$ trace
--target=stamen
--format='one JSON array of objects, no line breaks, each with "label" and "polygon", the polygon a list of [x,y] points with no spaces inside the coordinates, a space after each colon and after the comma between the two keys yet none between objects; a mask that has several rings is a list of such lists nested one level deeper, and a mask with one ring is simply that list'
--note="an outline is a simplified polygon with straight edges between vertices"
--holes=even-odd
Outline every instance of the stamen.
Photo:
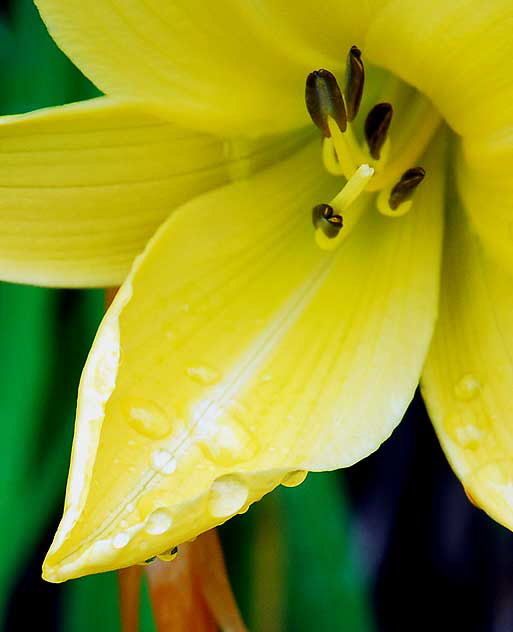
[{"label": "stamen", "polygon": [[364,129],[365,135],[371,156],[376,160],[379,160],[382,148],[385,142],[390,124],[392,119],[393,111],[391,104],[387,103],[379,103],[372,108],[366,119]]},{"label": "stamen", "polygon": [[390,217],[400,217],[406,214],[411,208],[413,195],[416,189],[425,176],[425,170],[421,167],[416,167],[407,170],[393,187],[384,188],[378,195],[377,204],[378,210],[383,214]]},{"label": "stamen", "polygon": [[326,70],[320,69],[309,74],[306,81],[305,95],[306,107],[314,123],[321,131],[325,137],[331,137],[331,132],[328,123],[329,116],[336,122],[340,130],[344,132],[347,125],[347,117],[343,98],[337,82],[333,74]]},{"label": "stamen", "polygon": [[401,118],[400,123],[394,130],[393,154],[387,161],[384,169],[375,175],[368,187],[368,191],[379,191],[385,188],[391,189],[408,167],[413,164],[417,163],[440,125],[441,119],[439,114],[425,97],[418,95],[408,108],[407,115]]},{"label": "stamen", "polygon": [[324,138],[322,148],[322,157],[324,165],[327,171],[331,174],[337,176],[342,176],[343,172],[334,145],[332,138]]},{"label": "stamen", "polygon": [[[366,164],[362,164],[354,173],[336,197],[328,204],[317,205],[312,212],[312,220],[316,229],[315,238],[317,245],[324,250],[332,250],[338,246],[355,226],[361,214],[366,207],[365,203],[359,204],[355,202],[367,185],[374,173],[374,169]],[[346,222],[342,220],[342,213],[347,210]],[[343,223],[347,224],[346,229],[341,233]]]},{"label": "stamen", "polygon": [[396,210],[400,205],[411,198],[415,190],[425,176],[425,170],[421,167],[416,167],[407,170],[401,177],[399,181],[392,189],[389,198],[389,205],[392,210]]},{"label": "stamen", "polygon": [[314,207],[312,211],[312,220],[315,228],[322,231],[325,236],[331,239],[338,235],[343,225],[343,218],[339,215],[334,213],[332,206],[323,203]]},{"label": "stamen", "polygon": [[348,122],[351,121],[357,116],[363,92],[365,75],[363,63],[361,59],[361,52],[356,46],[352,46],[348,54],[347,63],[345,95]]},{"label": "stamen", "polygon": [[[354,147],[350,145],[350,136],[342,133],[337,124],[331,117],[328,117],[328,124],[331,134],[330,140],[333,142],[333,146],[336,153],[341,172],[348,178],[355,170],[357,166],[358,154],[355,155]],[[347,131],[350,127],[345,130]]]},{"label": "stamen", "polygon": [[368,162],[368,154],[361,149],[353,132],[351,124],[347,124],[346,132],[343,134],[331,117],[328,117],[328,124],[332,135],[331,139],[333,143],[342,174],[349,179],[357,168],[357,166]]}]

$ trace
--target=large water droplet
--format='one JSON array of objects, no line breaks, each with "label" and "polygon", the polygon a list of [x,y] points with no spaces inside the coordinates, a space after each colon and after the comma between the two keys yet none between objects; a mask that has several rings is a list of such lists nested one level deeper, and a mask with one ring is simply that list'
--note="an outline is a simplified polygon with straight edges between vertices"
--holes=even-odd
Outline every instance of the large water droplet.
[{"label": "large water droplet", "polygon": [[464,401],[468,401],[472,399],[478,395],[481,386],[479,381],[474,375],[470,374],[466,374],[455,384],[454,391],[455,395],[459,400]]},{"label": "large water droplet", "polygon": [[153,439],[158,439],[167,436],[172,430],[173,419],[174,415],[169,415],[157,404],[148,400],[137,398],[130,398],[125,404],[125,408],[127,415],[127,419],[130,426],[140,434]]},{"label": "large water droplet", "polygon": [[186,374],[197,382],[206,385],[212,384],[216,382],[220,379],[221,375],[219,371],[211,367],[203,365],[203,366],[190,367],[186,369]]},{"label": "large water droplet", "polygon": [[248,500],[249,490],[246,484],[234,475],[227,475],[221,477],[212,483],[208,500],[208,508],[212,516],[220,518],[228,517],[241,509]]},{"label": "large water droplet", "polygon": [[308,472],[309,471],[303,470],[290,471],[286,476],[285,476],[281,482],[282,485],[288,487],[294,487],[299,485],[304,482],[307,476]]},{"label": "large water droplet", "polygon": [[171,453],[164,449],[158,449],[152,453],[151,458],[151,462],[154,469],[159,472],[167,475],[173,473],[176,469],[177,466],[175,458],[173,457]]},{"label": "large water droplet", "polygon": [[224,466],[229,467],[239,463],[247,461],[255,455],[259,447],[259,442],[256,435],[247,430],[243,424],[232,418],[227,412],[219,419],[208,427],[208,435],[203,437],[198,445],[207,457],[218,464]]},{"label": "large water droplet", "polygon": [[168,509],[163,507],[155,510],[147,518],[144,529],[148,534],[155,535],[160,535],[169,530],[172,525],[173,521],[171,514]]},{"label": "large water droplet", "polygon": [[130,537],[128,533],[124,532],[120,532],[113,537],[112,542],[112,546],[117,549],[120,549],[126,547],[130,540]]}]

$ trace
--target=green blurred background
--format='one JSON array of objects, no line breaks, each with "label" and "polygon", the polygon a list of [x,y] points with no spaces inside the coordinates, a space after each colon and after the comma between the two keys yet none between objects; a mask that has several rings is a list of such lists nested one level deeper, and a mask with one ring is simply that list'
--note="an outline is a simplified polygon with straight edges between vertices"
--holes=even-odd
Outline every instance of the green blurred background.
[{"label": "green blurred background", "polygon": [[[421,401],[417,396],[401,428],[379,452],[348,471],[309,476],[304,485],[294,489],[281,489],[220,529],[232,583],[246,622],[254,632],[305,631],[392,632],[427,629],[513,632],[513,537],[469,504],[440,451]],[[72,435],[75,400],[81,369],[103,312],[104,291],[64,291],[0,284],[0,504],[0,622],[8,632],[36,628],[70,632],[110,632],[119,630],[117,578],[114,572],[86,578],[52,586],[40,580],[40,565],[58,519],[63,500]],[[99,93],[54,46],[30,0],[15,0],[0,3],[0,103],[3,115],[89,98]],[[142,632],[155,630],[146,591],[143,587]]]}]

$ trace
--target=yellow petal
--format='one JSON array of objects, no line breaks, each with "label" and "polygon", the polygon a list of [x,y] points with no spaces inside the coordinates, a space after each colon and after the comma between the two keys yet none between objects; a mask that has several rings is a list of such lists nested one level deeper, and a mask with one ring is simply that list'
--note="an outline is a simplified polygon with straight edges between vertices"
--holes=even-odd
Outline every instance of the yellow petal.
[{"label": "yellow petal", "polygon": [[513,123],[513,110],[511,106],[513,99],[513,3],[509,0],[432,0],[424,6],[413,0],[392,0],[378,13],[370,28],[363,50],[373,62],[390,70],[428,96],[440,110],[449,123],[459,134],[483,136]]},{"label": "yellow petal", "polygon": [[462,213],[454,213],[449,227],[443,269],[440,316],[423,376],[423,393],[440,440],[450,462],[471,497],[494,518],[511,529],[513,525],[513,279],[489,257],[477,238],[470,230]]},{"label": "yellow petal", "polygon": [[135,255],[142,250],[149,237],[174,208],[197,194],[244,175],[282,155],[296,140],[263,139],[257,142],[226,141],[210,136],[184,130],[136,106],[102,97],[91,101],[27,114],[0,118],[0,277],[5,280],[56,286],[101,286],[119,284],[125,278]]},{"label": "yellow petal", "polygon": [[458,163],[458,189],[472,223],[492,257],[513,274],[513,181],[511,177],[511,165],[513,161],[513,126],[485,139],[467,139],[462,148],[461,156]]},{"label": "yellow petal", "polygon": [[331,65],[333,70],[343,67],[346,52],[362,30],[371,7],[365,3],[355,3],[350,8],[335,0],[319,3],[313,11],[310,3],[266,0],[258,3],[236,0],[208,3],[203,0],[144,0],[88,0],[36,0],[37,5],[52,35],[67,54],[104,92],[158,103],[177,121],[197,129],[230,135],[236,133],[254,134],[273,133],[308,123],[304,99],[304,82],[307,74],[320,65]]},{"label": "yellow petal", "polygon": [[72,465],[64,518],[46,561],[45,577],[53,581],[132,564],[184,541],[242,511],[282,481],[290,484],[290,471],[331,469],[352,464],[377,448],[398,423],[415,390],[435,319],[441,234],[442,177],[437,168],[438,153],[425,161],[430,176],[416,196],[414,207],[401,221],[384,218],[373,209],[340,248],[328,254],[316,246],[310,217],[312,205],[334,194],[334,180],[321,171],[317,143],[290,159],[248,180],[197,198],[179,209],[159,230],[116,297],[100,329],[82,379]]}]

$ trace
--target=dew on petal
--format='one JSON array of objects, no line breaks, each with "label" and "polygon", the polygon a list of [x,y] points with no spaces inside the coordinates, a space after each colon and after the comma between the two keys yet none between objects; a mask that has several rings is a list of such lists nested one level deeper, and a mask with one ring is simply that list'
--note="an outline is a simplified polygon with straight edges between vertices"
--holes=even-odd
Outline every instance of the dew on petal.
[{"label": "dew on petal", "polygon": [[244,425],[226,413],[221,419],[210,427],[208,435],[203,437],[198,443],[198,447],[202,450],[206,457],[220,465],[228,467],[251,459],[257,452],[259,447],[259,443],[256,435],[247,430]]},{"label": "dew on petal", "polygon": [[185,373],[195,381],[201,384],[208,385],[216,383],[221,377],[221,373],[217,370],[208,366],[204,365],[202,366],[188,367]]},{"label": "dew on petal", "polygon": [[457,399],[464,401],[469,401],[477,396],[480,390],[481,386],[480,382],[474,375],[470,374],[466,374],[458,381],[454,387],[454,393]]},{"label": "dew on petal", "polygon": [[307,476],[308,471],[304,470],[296,470],[290,472],[282,479],[281,484],[287,487],[295,487],[303,483]]},{"label": "dew on petal", "polygon": [[131,427],[140,434],[149,438],[154,439],[162,438],[170,434],[173,424],[174,414],[170,415],[154,402],[140,398],[131,398],[126,401],[124,406],[127,416],[127,420]]},{"label": "dew on petal", "polygon": [[212,516],[220,518],[228,517],[241,509],[247,501],[249,494],[249,490],[247,485],[235,475],[225,475],[214,481],[211,487],[208,502],[208,508]]},{"label": "dew on petal", "polygon": [[120,532],[113,537],[112,542],[112,546],[116,549],[121,549],[125,547],[129,543],[130,539],[130,537],[128,533],[124,532]]},{"label": "dew on petal", "polygon": [[179,548],[175,547],[167,551],[157,555],[158,559],[162,560],[160,561],[168,562],[172,561],[177,557],[178,553],[178,549]]},{"label": "dew on petal", "polygon": [[449,436],[462,448],[465,449],[475,450],[480,446],[484,435],[484,431],[482,427],[478,422],[476,417],[471,411],[461,411],[450,414],[445,420],[444,425]]},{"label": "dew on petal", "polygon": [[454,431],[457,437],[458,442],[462,447],[470,449],[476,449],[479,445],[483,435],[482,431],[476,426],[472,424],[468,424],[466,425],[458,426]]},{"label": "dew on petal", "polygon": [[162,507],[157,509],[150,514],[147,519],[144,528],[147,533],[153,535],[160,535],[169,530],[172,525],[173,521],[171,514],[167,508]]},{"label": "dew on petal", "polygon": [[176,470],[177,464],[175,459],[170,452],[164,449],[158,449],[153,452],[151,456],[151,461],[153,469],[160,473],[168,475],[172,473]]}]

